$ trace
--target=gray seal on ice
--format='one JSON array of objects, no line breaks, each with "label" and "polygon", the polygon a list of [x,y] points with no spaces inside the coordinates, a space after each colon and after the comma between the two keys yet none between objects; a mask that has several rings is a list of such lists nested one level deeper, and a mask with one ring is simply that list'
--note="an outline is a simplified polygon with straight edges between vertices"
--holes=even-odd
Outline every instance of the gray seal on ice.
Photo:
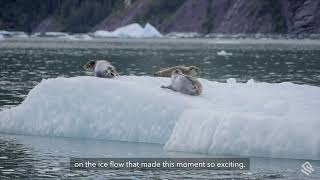
[{"label": "gray seal on ice", "polygon": [[170,89],[174,91],[180,92],[184,94],[195,96],[199,96],[202,92],[202,86],[200,82],[195,78],[191,76],[183,74],[181,70],[177,69],[173,71],[171,77],[171,84],[168,86],[161,86],[161,88],[166,88]]},{"label": "gray seal on ice", "polygon": [[165,77],[171,77],[173,71],[177,69],[179,69],[183,74],[188,75],[194,77],[198,77],[200,73],[200,69],[198,67],[194,66],[188,66],[190,67],[182,66],[173,66],[175,67],[171,67],[163,69],[162,69],[159,71],[154,73],[154,76]]},{"label": "gray seal on ice", "polygon": [[119,74],[117,72],[115,67],[111,65],[111,63],[106,60],[90,60],[90,61],[86,63],[83,67],[86,71],[94,72],[97,77],[113,78],[114,77],[119,76]]}]

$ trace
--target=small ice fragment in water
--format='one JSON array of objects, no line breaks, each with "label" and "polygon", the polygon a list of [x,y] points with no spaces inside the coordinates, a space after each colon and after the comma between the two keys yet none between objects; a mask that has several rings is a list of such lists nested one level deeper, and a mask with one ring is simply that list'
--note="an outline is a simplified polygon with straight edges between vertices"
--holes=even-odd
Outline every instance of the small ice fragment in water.
[{"label": "small ice fragment in water", "polygon": [[223,50],[218,52],[217,51],[217,55],[222,56],[231,56],[232,54],[233,53],[229,53]]}]

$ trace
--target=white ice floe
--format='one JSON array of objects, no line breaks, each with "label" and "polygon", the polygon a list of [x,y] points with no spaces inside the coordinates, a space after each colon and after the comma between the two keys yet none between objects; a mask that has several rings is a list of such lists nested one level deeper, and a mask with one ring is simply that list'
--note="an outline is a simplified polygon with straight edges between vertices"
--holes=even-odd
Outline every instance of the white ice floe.
[{"label": "white ice floe", "polygon": [[222,56],[231,56],[232,54],[233,53],[229,53],[224,50],[220,50],[222,51],[217,52],[217,55]]},{"label": "white ice floe", "polygon": [[18,31],[11,31],[1,30],[0,32],[0,36],[5,37],[15,37],[22,38],[26,38],[30,37],[24,32]]},{"label": "white ice floe", "polygon": [[59,39],[72,40],[92,40],[92,36],[91,38],[88,34],[72,34],[74,35],[70,35],[58,37]]},{"label": "white ice floe", "polygon": [[121,27],[112,32],[108,31],[104,31],[100,30],[93,33],[94,36],[97,37],[113,37],[132,38],[145,38],[158,37],[162,37],[162,36],[157,29],[150,24],[148,22],[144,28],[142,27],[137,23],[134,23],[129,25]]},{"label": "white ice floe", "polygon": [[164,149],[172,151],[199,152],[213,154],[222,154],[307,159],[320,160],[320,136],[317,135],[320,128],[320,87],[305,85],[298,85],[291,83],[256,83],[251,80],[246,83],[238,83],[234,80],[229,80],[225,83],[214,82],[203,79],[199,79],[203,86],[203,94],[198,97],[185,95],[165,89],[159,87],[170,84],[170,78],[124,76],[113,79],[108,79],[84,76],[71,78],[59,78],[44,80],[33,89],[29,93],[25,100],[18,106],[0,112],[0,132],[7,133],[101,139],[165,144]]},{"label": "white ice floe", "polygon": [[199,38],[203,36],[204,35],[194,32],[172,32],[165,35],[165,36],[169,38]]},{"label": "white ice floe", "polygon": [[67,33],[63,32],[38,32],[33,34],[32,33],[31,37],[64,37],[71,36]]},{"label": "white ice floe", "polygon": [[61,39],[66,40],[92,40],[92,36],[91,38],[88,34],[71,34],[63,32],[37,32],[39,33],[35,33],[30,37],[49,37]]},{"label": "white ice floe", "polygon": [[153,26],[151,24],[147,23],[144,28],[143,31],[143,36],[146,37],[162,37],[161,33]]}]

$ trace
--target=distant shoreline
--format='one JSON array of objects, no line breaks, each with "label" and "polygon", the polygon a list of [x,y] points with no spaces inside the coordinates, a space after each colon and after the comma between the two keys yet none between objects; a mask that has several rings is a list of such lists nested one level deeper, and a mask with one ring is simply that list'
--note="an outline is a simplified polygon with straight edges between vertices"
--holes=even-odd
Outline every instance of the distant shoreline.
[{"label": "distant shoreline", "polygon": [[42,38],[8,38],[0,41],[0,49],[13,48],[49,48],[58,49],[63,48],[92,49],[278,49],[280,50],[293,49],[320,50],[320,40],[311,40],[305,39],[301,40],[293,39],[217,39],[189,38],[184,39],[164,38],[108,38],[88,40],[70,40],[66,39],[41,37]]}]

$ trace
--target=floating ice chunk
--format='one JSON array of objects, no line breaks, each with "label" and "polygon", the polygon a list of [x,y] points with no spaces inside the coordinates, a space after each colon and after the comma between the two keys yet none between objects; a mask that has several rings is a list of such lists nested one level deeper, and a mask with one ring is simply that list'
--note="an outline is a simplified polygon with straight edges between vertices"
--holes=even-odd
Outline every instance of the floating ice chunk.
[{"label": "floating ice chunk", "polygon": [[0,33],[0,35],[5,36],[9,36],[13,35],[13,32],[5,31],[7,30],[1,30]]},{"label": "floating ice chunk", "polygon": [[157,31],[155,27],[148,23],[146,24],[145,28],[142,28],[138,23],[134,23],[129,25],[121,27],[112,32],[108,31],[102,31],[100,30],[93,33],[94,36],[99,37],[109,37],[136,38],[143,38],[158,37],[162,37],[162,35]]},{"label": "floating ice chunk", "polygon": [[315,117],[304,119],[293,118],[292,116],[284,116],[251,112],[242,112],[218,111],[204,108],[185,111],[182,115],[177,123],[171,136],[165,146],[165,150],[177,151],[198,152],[212,154],[227,154],[247,156],[274,157],[301,159],[311,159],[320,160],[319,144],[320,140],[319,136],[314,136],[320,124]]},{"label": "floating ice chunk", "polygon": [[75,34],[71,36],[73,39],[78,40],[92,40],[92,36],[91,38],[88,34]]},{"label": "floating ice chunk", "polygon": [[99,31],[95,31],[93,34],[93,36],[98,37],[114,37],[114,34],[113,36],[112,32],[100,30]]},{"label": "floating ice chunk", "polygon": [[166,33],[166,37],[173,38],[199,38],[203,36],[203,35],[200,34],[195,32],[172,32],[167,34]]},{"label": "floating ice chunk", "polygon": [[0,40],[4,40],[4,36],[0,34]]},{"label": "floating ice chunk", "polygon": [[143,37],[150,37],[148,38],[155,37],[162,37],[161,33],[153,26],[151,24],[147,23],[144,28],[143,33]]},{"label": "floating ice chunk", "polygon": [[139,78],[137,77],[122,77],[115,79],[108,79],[92,77],[78,77],[74,78],[60,78],[44,80],[33,89],[29,93],[27,97],[22,104],[17,107],[4,112],[0,112],[0,132],[41,135],[72,137],[80,137],[115,140],[157,143],[165,143],[169,137],[176,121],[179,115],[187,104],[181,104],[180,101],[187,96],[168,91],[164,91],[160,88],[161,84],[168,84],[171,80],[168,78],[158,79],[158,81],[153,81],[154,78],[150,77]]},{"label": "floating ice chunk", "polygon": [[60,32],[39,32],[32,34],[31,37],[66,37],[70,35],[68,33]]},{"label": "floating ice chunk", "polygon": [[63,36],[57,37],[61,39],[72,40],[92,40],[92,38],[87,34],[74,34],[72,35]]},{"label": "floating ice chunk", "polygon": [[14,37],[25,38],[29,37],[25,32],[17,31],[9,31],[1,30],[0,33],[1,36],[4,37]]},{"label": "floating ice chunk", "polygon": [[94,34],[95,36],[100,37],[127,37],[132,38],[143,37],[143,33],[144,29],[138,24],[136,23],[121,27],[112,32],[106,31],[96,31]]},{"label": "floating ice chunk", "polygon": [[320,87],[282,83],[273,84],[265,83],[234,83],[230,89],[230,83],[218,83],[199,78],[204,90],[200,97],[195,97],[160,88],[161,85],[170,84],[170,78],[123,76],[113,79],[108,79],[84,76],[71,78],[59,78],[44,80],[29,92],[25,100],[18,106],[0,112],[0,132],[7,133],[101,139],[165,144],[165,150],[221,154],[308,159],[320,160],[320,139],[317,135],[320,127],[319,117],[320,97]]},{"label": "floating ice chunk", "polygon": [[116,37],[132,37],[134,38],[139,37],[143,37],[144,30],[138,23],[134,23],[126,26],[121,27],[117,29],[112,33],[114,33]]},{"label": "floating ice chunk", "polygon": [[217,51],[217,55],[222,56],[231,56],[232,54],[233,53],[229,53],[223,50],[218,52]]},{"label": "floating ice chunk", "polygon": [[69,34],[68,33],[60,32],[45,32],[44,34],[47,36],[59,37],[60,36],[68,36]]}]

